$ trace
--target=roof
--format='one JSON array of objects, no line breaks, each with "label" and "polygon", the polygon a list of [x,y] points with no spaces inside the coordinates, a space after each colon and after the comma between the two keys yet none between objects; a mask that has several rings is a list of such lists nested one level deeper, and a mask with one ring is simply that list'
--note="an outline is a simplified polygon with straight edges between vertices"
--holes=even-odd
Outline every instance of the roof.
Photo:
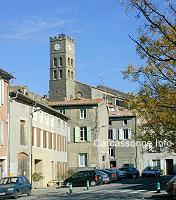
[{"label": "roof", "polygon": [[8,81],[13,78],[14,78],[13,75],[4,70],[5,69],[0,68],[0,77]]},{"label": "roof", "polygon": [[72,99],[74,100],[61,101],[49,102],[49,105],[52,106],[71,106],[76,105],[74,106],[83,105],[98,105],[99,103],[105,101],[102,99]]},{"label": "roof", "polygon": [[125,108],[117,106],[113,106],[115,107],[111,107],[111,109],[109,109],[109,117],[135,117],[135,115],[129,110]]},{"label": "roof", "polygon": [[120,95],[122,97],[127,98],[128,96],[128,94],[123,92],[121,92],[119,91],[106,86],[100,85],[98,85],[98,86],[94,88],[102,90],[108,93],[112,93],[111,94],[119,96]]},{"label": "roof", "polygon": [[42,110],[53,115],[58,117],[64,120],[64,121],[68,121],[70,119],[67,116],[59,112],[51,107],[36,100],[34,100],[31,98],[25,95],[24,94],[17,91],[12,91],[14,92],[10,92],[10,96],[11,98],[23,103],[24,103],[31,106],[35,106],[41,108],[41,110]]}]

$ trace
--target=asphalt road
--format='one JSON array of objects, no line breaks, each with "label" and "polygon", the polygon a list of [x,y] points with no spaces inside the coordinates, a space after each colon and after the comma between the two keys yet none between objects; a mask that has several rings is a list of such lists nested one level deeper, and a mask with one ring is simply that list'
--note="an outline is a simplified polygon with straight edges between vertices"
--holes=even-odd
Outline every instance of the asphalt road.
[{"label": "asphalt road", "polygon": [[[90,187],[87,191],[85,187],[74,187],[73,189],[73,193],[68,193],[68,189],[66,188],[58,188],[60,189],[52,188],[48,188],[35,190],[32,192],[32,196],[28,197],[26,195],[19,197],[19,200],[30,200],[35,199],[48,200],[46,199],[53,200],[57,200],[55,199],[64,200],[94,200],[98,199],[107,200],[129,200],[127,199],[134,200],[142,199],[151,200],[169,200],[173,199],[165,193],[165,186],[167,182],[171,177],[166,176],[162,176],[160,179],[154,178],[147,178],[129,179],[123,180],[116,183],[106,184],[107,185],[98,186],[91,188]],[[161,186],[161,192],[159,193],[156,192],[156,186],[158,181],[160,182]]]}]

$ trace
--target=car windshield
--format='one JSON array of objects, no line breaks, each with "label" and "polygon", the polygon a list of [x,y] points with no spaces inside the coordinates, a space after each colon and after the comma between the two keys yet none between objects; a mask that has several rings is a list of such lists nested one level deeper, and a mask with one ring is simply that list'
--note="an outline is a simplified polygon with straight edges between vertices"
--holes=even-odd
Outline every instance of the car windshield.
[{"label": "car windshield", "polygon": [[0,185],[13,184],[17,182],[17,177],[9,177],[7,178],[2,178],[0,181]]}]

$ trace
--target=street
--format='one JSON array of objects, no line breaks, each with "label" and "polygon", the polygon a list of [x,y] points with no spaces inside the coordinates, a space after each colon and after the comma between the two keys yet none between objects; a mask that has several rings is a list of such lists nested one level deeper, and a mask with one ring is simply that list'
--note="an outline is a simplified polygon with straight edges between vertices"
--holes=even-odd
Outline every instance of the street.
[{"label": "street", "polygon": [[[168,200],[172,199],[165,191],[165,186],[167,182],[171,177],[166,176],[162,176],[160,179],[154,178],[140,178],[133,180],[135,179],[127,179],[120,181],[116,183],[107,184],[99,186],[94,187],[90,187],[89,190],[86,190],[86,187],[73,187],[73,193],[68,193],[68,188],[52,188],[34,189],[32,193],[32,196],[28,197],[25,195],[18,198],[21,200],[39,199],[44,200],[49,199],[53,200],[58,199],[64,200],[69,199],[73,200],[94,199],[101,199],[99,198],[112,200],[119,199],[124,199],[124,200],[128,199],[135,200],[140,199],[157,200]],[[156,192],[156,185],[158,181],[160,182],[161,186],[161,192],[159,193]]]}]

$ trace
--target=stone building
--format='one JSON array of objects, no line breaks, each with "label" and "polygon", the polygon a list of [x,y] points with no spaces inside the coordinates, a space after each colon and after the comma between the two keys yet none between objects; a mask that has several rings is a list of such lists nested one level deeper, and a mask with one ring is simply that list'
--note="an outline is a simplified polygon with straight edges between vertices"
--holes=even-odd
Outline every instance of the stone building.
[{"label": "stone building", "polygon": [[[75,100],[62,101],[50,102],[49,105],[61,112],[66,114],[70,118],[69,125],[70,128],[68,134],[68,165],[69,169],[80,170],[78,169],[95,168],[109,168],[109,157],[108,153],[109,151],[107,134],[108,130],[108,111],[105,103],[103,99],[73,99]],[[99,145],[97,141],[104,141],[104,145]]]},{"label": "stone building", "polygon": [[9,173],[9,169],[8,150],[9,130],[8,128],[9,124],[9,97],[8,93],[9,89],[9,82],[13,77],[11,74],[0,68],[0,178],[4,177],[2,176],[7,176]]},{"label": "stone building", "polygon": [[[67,36],[61,33],[60,35],[50,38],[50,73],[49,96],[50,105],[54,108],[59,110],[69,116],[71,120],[70,123],[71,133],[71,140],[68,145],[68,160],[70,168],[76,167],[80,167],[79,155],[86,154],[84,159],[85,161],[87,158],[87,165],[84,167],[109,168],[111,163],[115,164],[116,161],[112,159],[110,155],[112,151],[108,145],[108,133],[109,127],[108,105],[119,106],[124,107],[124,99],[127,98],[128,94],[106,87],[101,85],[96,87],[85,84],[75,80],[75,44],[74,39]],[[85,141],[87,142],[79,141],[74,141],[74,136],[78,131],[78,134],[85,131],[84,128],[86,127],[87,135],[90,135],[91,141]],[[96,140],[94,139],[98,139],[105,148],[102,152],[98,151],[93,145],[92,141]],[[89,113],[84,120],[80,118],[80,112],[85,112]],[[115,127],[117,131],[121,128],[121,124],[120,127]],[[97,104],[92,107],[93,102]],[[100,102],[103,102],[103,104],[100,106],[99,107]],[[130,127],[134,125],[134,123],[131,123]],[[91,154],[96,151],[96,154]],[[129,148],[129,155],[131,150]],[[121,156],[126,155],[122,153]],[[96,126],[99,129],[95,129]],[[128,155],[128,149],[126,153]],[[129,162],[133,162],[130,159]],[[97,102],[101,100],[99,103]],[[118,159],[120,158],[118,155]],[[114,126],[114,120],[113,123]]]},{"label": "stone building", "polygon": [[32,174],[41,172],[45,178],[39,182],[40,186],[47,186],[48,181],[56,180],[64,177],[67,170],[67,144],[66,140],[67,126],[68,117],[53,109],[43,102],[37,100],[38,96],[35,99],[35,95],[30,93],[25,88],[19,89],[15,91],[13,87],[11,94],[10,95],[11,100],[10,103],[10,132],[9,149],[10,169],[11,175],[23,175],[27,176],[32,181]]}]

